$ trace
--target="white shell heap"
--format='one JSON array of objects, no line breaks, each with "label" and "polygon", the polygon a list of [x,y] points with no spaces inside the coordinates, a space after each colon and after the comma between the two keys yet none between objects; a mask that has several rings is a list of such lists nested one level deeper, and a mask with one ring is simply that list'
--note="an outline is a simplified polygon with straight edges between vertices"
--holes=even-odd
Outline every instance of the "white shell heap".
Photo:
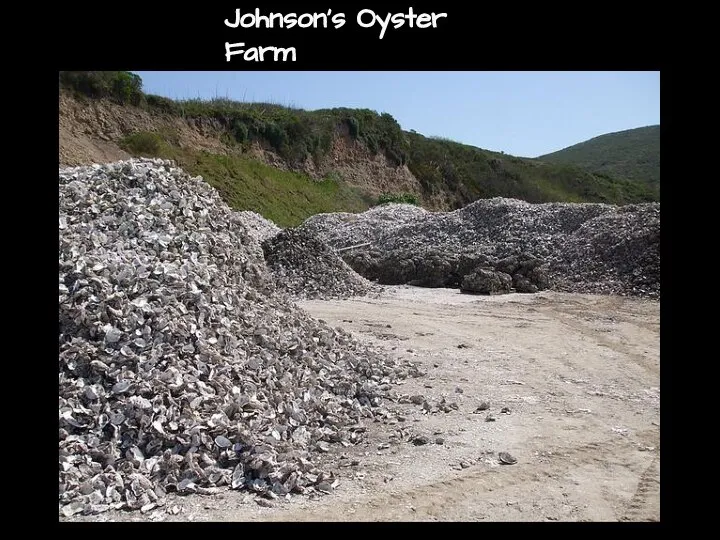
[{"label": "white shell heap", "polygon": [[199,178],[191,178],[170,161],[141,159],[59,170],[59,506],[61,515],[90,514],[120,508],[148,510],[165,504],[167,492],[212,493],[220,489],[246,489],[268,498],[312,491],[329,479],[312,461],[315,452],[327,450],[329,444],[355,444],[361,439],[365,422],[383,413],[379,402],[391,383],[417,370],[410,364],[401,365],[358,343],[347,334],[310,317],[275,289],[264,262],[260,241],[274,235],[274,224],[228,208],[213,188]]}]

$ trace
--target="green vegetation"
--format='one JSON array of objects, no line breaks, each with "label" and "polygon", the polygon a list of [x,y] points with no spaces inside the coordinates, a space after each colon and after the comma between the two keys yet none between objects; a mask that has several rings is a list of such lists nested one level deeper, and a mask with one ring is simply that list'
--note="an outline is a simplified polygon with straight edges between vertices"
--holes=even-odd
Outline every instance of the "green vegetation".
[{"label": "green vegetation", "polygon": [[[426,137],[413,131],[405,132],[391,115],[366,109],[339,108],[310,111],[268,103],[245,103],[223,99],[178,101],[143,93],[141,78],[126,72],[60,72],[60,85],[68,91],[92,98],[102,97],[144,108],[154,114],[194,119],[211,119],[225,130],[222,141],[239,150],[236,155],[217,155],[180,149],[177,137],[170,133],[134,133],[120,143],[131,155],[173,158],[191,174],[201,175],[220,191],[230,205],[237,209],[255,210],[282,226],[297,224],[314,213],[337,211],[361,211],[384,202],[406,202],[417,204],[422,198],[441,195],[457,208],[477,199],[500,196],[518,198],[533,202],[603,202],[621,204],[658,200],[660,194],[651,182],[632,179],[625,169],[622,177],[601,167],[590,170],[553,158],[557,153],[538,159],[526,159],[488,151],[439,137]],[[303,173],[282,171],[239,155],[254,142],[271,148],[295,171],[311,159],[318,165],[328,157],[334,137],[345,136],[361,143],[372,152],[384,154],[394,166],[407,166],[423,187],[420,193],[405,194],[387,193],[376,200],[349,186],[334,173],[321,181],[313,180]],[[638,145],[633,143],[627,151],[628,156],[637,155]]]},{"label": "green vegetation", "polygon": [[[237,143],[245,144],[257,141],[267,143],[291,165],[296,165],[311,157],[318,163],[330,150],[333,138],[339,127],[345,126],[351,137],[362,142],[373,152],[384,152],[393,163],[401,165],[406,161],[408,149],[401,128],[392,116],[386,113],[380,114],[370,110],[341,108],[307,111],[270,103],[244,103],[221,98],[206,100],[196,99],[176,101],[164,97],[144,94],[141,90],[142,82],[138,76],[127,72],[60,72],[60,86],[77,94],[95,98],[106,97],[122,103],[130,103],[160,113],[189,118],[209,118],[219,121],[229,132]],[[126,89],[119,81],[132,82],[131,98],[125,99]]]},{"label": "green vegetation", "polygon": [[459,207],[479,198],[501,197],[511,197],[533,202],[563,201],[568,202],[602,202],[618,204],[653,200],[653,192],[643,184],[622,179],[616,179],[606,175],[595,175],[573,166],[550,164],[488,151],[440,138],[428,138],[415,133],[406,133],[410,144],[409,168],[422,185],[426,193],[445,192],[453,196],[455,206]]},{"label": "green vegetation", "polygon": [[375,202],[369,196],[343,182],[335,172],[320,180],[314,180],[303,174],[279,169],[240,155],[224,155],[181,149],[174,144],[172,133],[138,132],[124,138],[120,145],[134,156],[158,157],[174,160],[191,175],[200,176],[217,189],[225,201],[234,209],[255,211],[284,228],[298,225],[311,215],[327,212],[361,212],[366,210]]},{"label": "green vegetation", "polygon": [[600,174],[642,182],[649,185],[653,191],[659,191],[660,179],[660,125],[655,125],[602,135],[553,153],[541,156],[536,159],[550,163],[558,163],[579,166],[593,173]]},{"label": "green vegetation", "polygon": [[[317,163],[329,153],[333,138],[339,127],[346,126],[351,137],[362,142],[374,152],[384,152],[390,160],[400,166],[407,158],[407,150],[400,126],[390,115],[363,109],[355,110],[342,108],[307,111],[266,103],[243,103],[222,99],[207,100],[189,100],[175,102],[174,113],[184,117],[208,117],[217,120],[231,132],[236,142],[243,144],[259,141],[268,143],[277,153],[293,166],[311,157]],[[169,109],[164,102],[164,110]]]},{"label": "green vegetation", "polygon": [[122,71],[59,71],[59,78],[60,86],[72,91],[77,95],[95,98],[107,98],[122,104],[140,105],[145,97],[142,91],[142,80],[138,75]]},{"label": "green vegetation", "polygon": [[406,204],[419,205],[418,199],[414,194],[408,193],[385,193],[378,198],[377,205],[389,203],[401,203]]},{"label": "green vegetation", "polygon": [[361,212],[370,208],[373,200],[356,189],[331,177],[318,181],[296,172],[284,171],[257,161],[239,156],[223,156],[202,152],[194,155],[194,163],[190,160],[178,161],[187,171],[194,175],[201,175],[218,190],[231,207],[241,210],[253,210],[283,227],[297,226],[310,216],[318,213],[335,212]]},{"label": "green vegetation", "polygon": [[155,157],[160,154],[166,143],[160,134],[152,132],[136,132],[126,137],[120,142],[120,146],[131,154],[136,156],[149,157]]}]

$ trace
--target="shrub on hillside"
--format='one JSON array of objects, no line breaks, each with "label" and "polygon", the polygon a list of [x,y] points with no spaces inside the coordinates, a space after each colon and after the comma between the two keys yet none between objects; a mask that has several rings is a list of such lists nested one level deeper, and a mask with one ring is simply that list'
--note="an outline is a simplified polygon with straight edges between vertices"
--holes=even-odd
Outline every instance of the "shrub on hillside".
[{"label": "shrub on hillside", "polygon": [[390,203],[398,203],[405,204],[420,205],[416,196],[410,193],[402,193],[398,194],[390,193],[385,193],[380,196],[377,203],[378,205]]},{"label": "shrub on hillside", "polygon": [[61,71],[59,76],[60,86],[79,94],[94,98],[108,98],[120,103],[138,105],[143,101],[144,97],[142,90],[142,81],[139,76],[125,71]]},{"label": "shrub on hillside", "polygon": [[236,119],[233,123],[233,133],[234,137],[237,142],[242,143],[248,141],[249,137],[249,129],[247,125],[243,122]]},{"label": "shrub on hillside", "polygon": [[146,95],[145,97],[148,107],[155,110],[165,113],[170,114],[179,114],[179,108],[176,102],[170,99],[161,96],[153,95]]},{"label": "shrub on hillside", "polygon": [[266,122],[262,133],[264,137],[278,152],[282,150],[283,145],[287,144],[288,138],[287,134],[282,127],[273,122]]},{"label": "shrub on hillside", "polygon": [[156,157],[162,148],[163,140],[159,134],[150,132],[137,132],[125,137],[121,142],[121,146],[130,153],[136,156],[151,157]]},{"label": "shrub on hillside", "polygon": [[360,128],[359,121],[355,117],[351,117],[346,119],[346,123],[349,129],[349,133],[353,139],[358,139],[360,132]]}]

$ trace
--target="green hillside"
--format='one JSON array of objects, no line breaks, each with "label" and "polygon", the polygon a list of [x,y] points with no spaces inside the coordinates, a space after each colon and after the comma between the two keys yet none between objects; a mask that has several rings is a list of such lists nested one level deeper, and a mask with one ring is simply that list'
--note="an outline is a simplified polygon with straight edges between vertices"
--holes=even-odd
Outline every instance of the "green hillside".
[{"label": "green hillside", "polygon": [[[399,194],[390,193],[374,201],[339,177],[328,177],[319,182],[303,173],[303,163],[309,159],[319,164],[330,159],[333,138],[342,131],[374,153],[383,153],[394,167],[407,166],[422,185],[422,192],[401,195],[419,201],[439,193],[455,209],[479,198],[501,196],[522,199],[532,202],[602,202],[622,204],[657,200],[657,193],[645,183],[619,178],[603,171],[594,173],[572,164],[515,157],[404,130],[390,114],[363,109],[340,108],[309,111],[265,103],[244,103],[223,99],[178,101],[143,93],[141,78],[128,72],[60,72],[60,87],[82,99],[108,99],[129,107],[140,107],[154,114],[188,119],[208,117],[223,128],[222,142],[238,149],[237,155],[220,155],[192,152],[180,148],[172,133],[135,132],[119,142],[130,154],[174,158],[192,174],[202,174],[209,183],[218,187],[228,203],[236,209],[257,211],[281,225],[294,225],[318,211],[358,211]],[[281,157],[292,171],[284,171],[258,163],[241,152],[254,142],[260,142]]]},{"label": "green hillside", "polygon": [[428,138],[418,134],[408,133],[409,151],[408,167],[420,181],[426,192],[445,191],[454,201],[454,206],[459,207],[479,198],[501,197],[511,197],[533,202],[599,202],[623,204],[654,200],[654,195],[646,185],[636,182],[614,178],[605,174],[594,174],[573,165],[546,163],[484,150],[444,139]]},{"label": "green hillside", "polygon": [[617,177],[643,182],[659,190],[660,178],[660,125],[655,125],[606,134],[549,154],[541,156],[537,159],[544,162],[568,164],[578,166],[594,173],[602,173]]}]

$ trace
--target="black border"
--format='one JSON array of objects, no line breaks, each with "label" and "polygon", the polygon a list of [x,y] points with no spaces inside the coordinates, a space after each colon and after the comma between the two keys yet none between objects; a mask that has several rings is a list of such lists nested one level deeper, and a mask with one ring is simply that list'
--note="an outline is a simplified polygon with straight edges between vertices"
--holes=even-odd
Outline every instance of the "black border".
[{"label": "black border", "polygon": [[[58,69],[157,70],[254,70],[348,70],[436,71],[453,70],[661,70],[661,135],[665,178],[661,195],[665,235],[662,243],[663,291],[661,310],[661,341],[663,385],[667,403],[677,371],[671,364],[671,335],[672,275],[670,271],[672,245],[676,234],[670,227],[677,188],[674,169],[676,161],[669,149],[676,144],[672,136],[673,119],[667,97],[672,95],[672,74],[660,59],[663,53],[661,25],[653,11],[606,5],[551,6],[547,4],[505,4],[502,9],[487,3],[449,5],[445,2],[326,4],[235,4],[224,7],[206,5],[185,8],[144,5],[134,8],[64,5],[50,22],[61,36],[52,45],[57,65],[45,72],[39,85],[48,91],[46,120],[57,122],[57,94],[51,96]],[[287,13],[325,12],[329,9],[346,14],[346,25],[338,30],[289,29],[265,30],[232,30],[222,24],[236,9],[253,10],[258,6],[264,15],[271,11]],[[448,12],[436,29],[389,29],[382,41],[377,38],[376,28],[362,29],[355,24],[355,15],[362,9],[372,9],[379,14],[405,12],[410,5],[417,12]],[[593,525],[636,530],[670,522],[675,512],[669,504],[680,504],[674,493],[671,434],[673,417],[666,406],[664,446],[665,466],[662,470],[661,524],[618,523]],[[224,41],[241,41],[255,45],[296,46],[296,63],[224,61]],[[53,140],[57,147],[39,150],[47,159],[48,175],[55,174],[55,157],[59,139]],[[42,196],[48,207],[33,210],[54,217],[58,199]],[[48,512],[51,523],[58,519],[53,488],[48,490]],[[54,276],[41,300],[41,304],[56,294]],[[47,400],[54,400],[53,388],[58,380],[48,376]],[[240,523],[243,532],[251,532],[251,527],[261,525],[266,533],[268,523]],[[50,444],[47,465],[55,469],[55,446]],[[80,528],[101,523],[58,523],[63,527]],[[55,355],[57,345],[48,341],[47,352],[40,357]],[[54,305],[48,312],[48,326],[57,322]],[[303,532],[297,523],[275,525],[292,527],[287,533]],[[354,524],[345,531],[362,533],[363,525]],[[400,531],[400,524],[382,524],[383,529]],[[554,527],[572,527],[585,524],[552,523]],[[41,249],[48,254],[48,267],[53,247],[49,245]],[[442,527],[457,527],[465,524],[444,523]],[[50,147],[53,137],[40,137]],[[199,526],[195,523],[179,524],[162,523],[166,525]],[[42,477],[53,479],[55,470]],[[57,124],[47,126],[58,134]]]},{"label": "black border", "polygon": [[[540,69],[544,70],[581,69],[593,70],[610,69],[658,70],[663,40],[658,27],[658,16],[650,9],[633,8],[629,5],[564,5],[560,7],[546,3],[515,4],[427,2],[318,3],[286,4],[275,2],[230,4],[226,7],[185,4],[186,8],[168,7],[146,3],[136,10],[95,5],[91,10],[76,4],[64,5],[53,23],[62,33],[55,44],[61,69],[152,70],[475,70]],[[261,14],[278,13],[344,13],[346,24],[340,28],[290,28],[256,29],[230,28],[223,23],[227,19],[234,19],[236,8],[243,13],[260,9]],[[379,40],[379,27],[361,28],[356,21],[357,13],[369,8],[380,16],[407,12],[410,6],[415,13],[447,13],[446,17],[437,20],[437,28],[389,28],[383,38]],[[229,63],[225,57],[225,41],[232,43],[242,42],[249,46],[296,47],[296,62],[247,62],[234,55]]]}]

